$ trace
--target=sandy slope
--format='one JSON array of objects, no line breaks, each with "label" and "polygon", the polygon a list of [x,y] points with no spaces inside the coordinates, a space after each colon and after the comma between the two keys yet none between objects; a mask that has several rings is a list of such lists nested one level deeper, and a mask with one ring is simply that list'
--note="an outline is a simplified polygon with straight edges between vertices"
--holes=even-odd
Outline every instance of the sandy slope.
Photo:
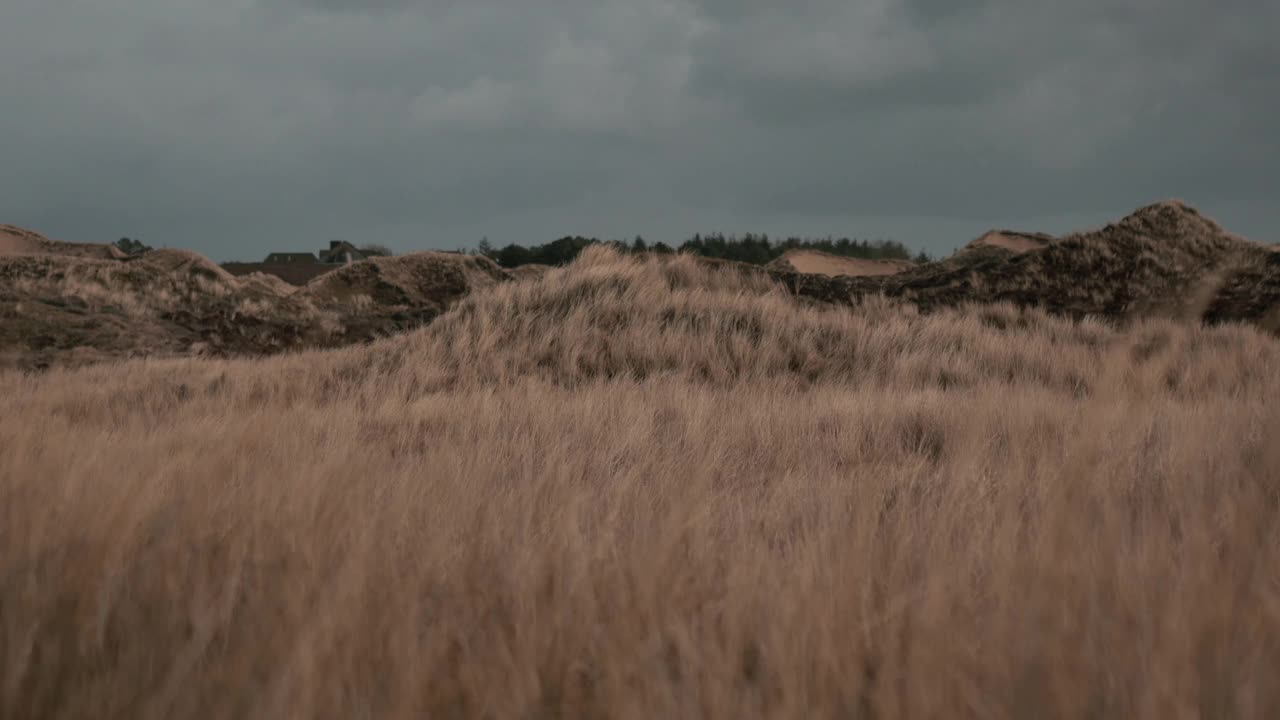
[{"label": "sandy slope", "polygon": [[915,263],[905,260],[882,260],[845,257],[812,250],[790,250],[770,263],[768,267],[808,274],[817,274],[829,276],[871,276],[892,275],[915,265]]},{"label": "sandy slope", "polygon": [[0,224],[0,256],[16,255],[45,254],[104,259],[122,259],[126,257],[125,253],[112,245],[104,244],[83,244],[63,242],[51,240],[37,233],[11,225]]},{"label": "sandy slope", "polygon": [[552,266],[540,264],[526,264],[508,270],[512,277],[518,280],[528,280],[539,279],[552,269]]},{"label": "sandy slope", "polygon": [[1006,230],[991,230],[967,245],[968,248],[987,247],[993,247],[1008,250],[1015,253],[1020,253],[1042,249],[1054,240],[1053,236],[1041,233],[1028,233]]}]

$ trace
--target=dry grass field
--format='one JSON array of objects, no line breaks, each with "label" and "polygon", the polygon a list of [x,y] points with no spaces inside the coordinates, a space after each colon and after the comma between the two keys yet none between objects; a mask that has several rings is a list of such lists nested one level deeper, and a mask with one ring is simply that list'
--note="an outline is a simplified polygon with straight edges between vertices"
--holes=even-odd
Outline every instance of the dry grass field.
[{"label": "dry grass field", "polygon": [[422,330],[369,344],[251,359],[149,359],[32,374],[0,372],[0,718],[490,717],[733,718],[1271,718],[1280,712],[1280,339],[1251,327],[1148,319],[1121,326],[1005,304],[969,305],[927,313],[873,296],[853,306],[799,303],[765,274],[709,267],[688,257],[635,259],[592,248],[575,265],[476,291]]}]

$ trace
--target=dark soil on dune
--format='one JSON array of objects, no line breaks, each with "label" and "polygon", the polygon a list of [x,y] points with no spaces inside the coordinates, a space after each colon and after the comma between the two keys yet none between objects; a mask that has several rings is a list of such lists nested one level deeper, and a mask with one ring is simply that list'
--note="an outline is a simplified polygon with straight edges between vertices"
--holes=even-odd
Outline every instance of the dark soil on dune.
[{"label": "dark soil on dune", "polygon": [[234,276],[241,277],[250,275],[254,273],[261,273],[277,277],[294,286],[303,286],[313,279],[335,270],[338,266],[315,263],[244,263],[228,262],[220,266]]},{"label": "dark soil on dune", "polygon": [[42,253],[47,246],[65,250],[69,243],[55,243],[26,232],[21,253],[0,254],[0,366],[36,370],[136,357],[232,357],[268,355],[297,349],[338,347],[366,342],[423,326],[476,288],[511,279],[489,259],[442,253],[426,253],[364,261],[334,270],[298,289],[270,276],[253,274],[237,277],[195,253],[172,250],[108,259],[96,251]]},{"label": "dark soil on dune", "polygon": [[1165,316],[1213,322],[1249,322],[1274,330],[1269,324],[1280,306],[1280,255],[1267,246],[1232,235],[1184,203],[1169,201],[1145,207],[1120,221],[1097,230],[1074,234],[1046,242],[1042,248],[1019,253],[991,245],[974,245],[945,260],[919,265],[893,275],[874,277],[827,277],[774,270],[770,273],[795,294],[828,303],[849,303],[877,294],[912,302],[923,312],[968,303],[1006,302],[1074,317],[1096,316],[1120,321],[1143,317]]}]

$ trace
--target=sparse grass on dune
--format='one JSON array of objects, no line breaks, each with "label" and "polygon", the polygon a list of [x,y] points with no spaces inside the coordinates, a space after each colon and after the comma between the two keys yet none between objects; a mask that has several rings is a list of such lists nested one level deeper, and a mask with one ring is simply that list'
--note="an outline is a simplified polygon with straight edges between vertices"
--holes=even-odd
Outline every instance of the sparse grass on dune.
[{"label": "sparse grass on dune", "polygon": [[1166,201],[1143,207],[1112,225],[1059,238],[994,231],[940,262],[920,264],[889,275],[870,277],[825,277],[772,271],[799,295],[838,304],[877,293],[909,302],[927,313],[968,303],[1002,303],[1043,308],[1054,314],[1076,318],[1103,317],[1122,323],[1160,317],[1217,323],[1247,323],[1274,334],[1280,327],[1280,261],[1268,246],[1233,235],[1181,201]]},{"label": "sparse grass on dune", "polygon": [[125,259],[106,259],[53,253],[0,256],[0,368],[40,369],[77,366],[126,358],[223,357],[261,356],[305,348],[314,349],[359,344],[422,326],[472,291],[511,279],[489,259],[452,253],[424,252],[360,262],[336,269],[300,288],[260,272],[237,277],[194,252],[164,249]]},{"label": "sparse grass on dune", "polygon": [[858,308],[804,307],[757,275],[710,270],[687,258],[641,261],[593,250],[572,267],[476,293],[423,331],[366,346],[248,361],[147,361],[0,379],[0,707],[0,717],[1186,717],[1275,717],[1280,706],[1280,457],[1280,341],[1244,327],[1201,328],[1160,320],[1120,330],[997,305],[922,316],[879,300]]}]

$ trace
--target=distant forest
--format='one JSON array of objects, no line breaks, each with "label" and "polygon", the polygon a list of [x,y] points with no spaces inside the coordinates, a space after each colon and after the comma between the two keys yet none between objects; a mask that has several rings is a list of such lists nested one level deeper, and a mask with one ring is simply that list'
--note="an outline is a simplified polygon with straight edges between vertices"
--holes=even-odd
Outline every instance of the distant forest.
[{"label": "distant forest", "polygon": [[490,246],[487,240],[480,242],[480,253],[494,260],[503,267],[510,268],[531,264],[562,265],[569,263],[586,247],[596,244],[607,245],[624,252],[691,253],[707,257],[764,265],[791,250],[815,250],[839,256],[867,259],[904,259],[924,262],[932,259],[924,251],[914,255],[902,244],[891,240],[863,240],[823,238],[819,239],[793,237],[780,241],[771,241],[767,235],[749,233],[740,237],[720,234],[696,235],[675,248],[661,242],[650,244],[638,236],[630,244],[614,240],[606,241],[578,236],[564,237],[546,244],[527,247],[512,243],[498,250]]}]

